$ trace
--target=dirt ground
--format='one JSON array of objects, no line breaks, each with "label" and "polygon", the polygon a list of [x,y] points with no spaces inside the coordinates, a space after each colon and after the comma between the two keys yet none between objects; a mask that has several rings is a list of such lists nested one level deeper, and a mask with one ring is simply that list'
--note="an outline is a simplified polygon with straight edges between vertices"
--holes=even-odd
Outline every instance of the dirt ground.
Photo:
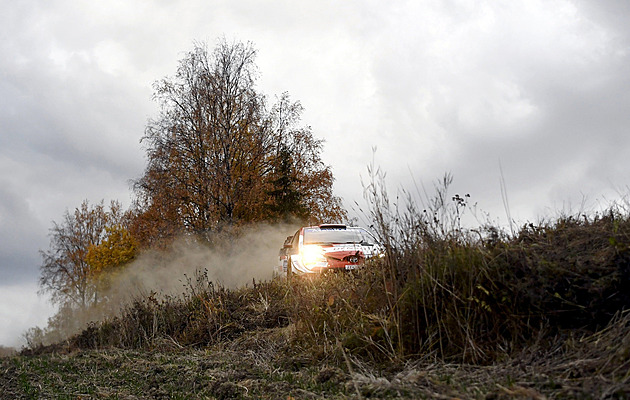
[{"label": "dirt ground", "polygon": [[277,339],[277,332],[261,331],[257,335],[206,349],[181,348],[166,338],[160,349],[143,351],[114,349],[80,350],[57,347],[29,354],[0,358],[0,399],[224,399],[241,398],[264,399],[388,399],[625,399],[630,398],[630,373],[627,355],[598,350],[597,338],[579,343],[581,347],[561,341],[545,348],[531,348],[510,359],[488,366],[454,364],[429,358],[401,361],[391,361],[378,365],[371,365],[341,351],[344,357],[319,359],[309,352],[292,353],[296,349]]}]

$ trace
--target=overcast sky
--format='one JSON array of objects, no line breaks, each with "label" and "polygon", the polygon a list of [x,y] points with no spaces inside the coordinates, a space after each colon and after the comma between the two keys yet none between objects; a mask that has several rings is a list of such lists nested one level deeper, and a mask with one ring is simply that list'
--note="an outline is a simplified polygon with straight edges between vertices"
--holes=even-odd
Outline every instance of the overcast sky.
[{"label": "overcast sky", "polygon": [[66,209],[73,210],[85,199],[93,203],[115,199],[130,204],[129,180],[141,176],[146,161],[140,140],[148,118],[156,115],[157,107],[151,99],[153,82],[175,72],[178,61],[198,41],[206,41],[211,50],[219,37],[253,43],[258,52],[259,90],[271,98],[285,91],[304,105],[303,123],[311,126],[315,135],[326,140],[323,157],[336,176],[335,192],[349,205],[363,199],[361,182],[376,146],[375,163],[386,172],[391,189],[420,183],[429,187],[446,172],[454,174],[453,192],[470,193],[472,201],[501,224],[507,221],[501,194],[501,169],[513,218],[518,221],[535,220],[564,209],[594,208],[628,191],[630,159],[630,1],[489,0],[485,1],[444,0],[378,1],[147,1],[20,1],[0,0],[0,281],[0,345],[20,345],[19,335],[30,326],[43,325],[54,308],[36,294],[40,262],[39,249],[48,249],[48,231],[54,221],[60,221]]}]

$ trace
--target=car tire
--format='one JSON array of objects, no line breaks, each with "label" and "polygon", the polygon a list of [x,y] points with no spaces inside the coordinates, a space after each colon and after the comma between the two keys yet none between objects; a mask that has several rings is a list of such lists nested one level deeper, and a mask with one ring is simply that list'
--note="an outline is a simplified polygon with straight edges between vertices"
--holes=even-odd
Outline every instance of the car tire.
[{"label": "car tire", "polygon": [[292,261],[290,256],[289,255],[287,262],[287,279],[291,279],[292,275],[293,275],[292,268]]}]

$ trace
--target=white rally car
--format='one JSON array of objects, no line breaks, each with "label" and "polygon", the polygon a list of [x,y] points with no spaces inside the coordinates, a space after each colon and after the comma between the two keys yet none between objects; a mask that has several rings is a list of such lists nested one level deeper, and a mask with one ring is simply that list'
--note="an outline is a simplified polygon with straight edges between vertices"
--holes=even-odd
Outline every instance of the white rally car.
[{"label": "white rally car", "polygon": [[363,228],[336,224],[325,224],[317,226],[302,227],[292,236],[287,237],[283,247],[279,252],[279,263],[276,269],[279,275],[305,274],[318,273],[330,270],[353,270],[363,264],[365,260],[382,254],[381,248],[377,243],[373,235]]}]

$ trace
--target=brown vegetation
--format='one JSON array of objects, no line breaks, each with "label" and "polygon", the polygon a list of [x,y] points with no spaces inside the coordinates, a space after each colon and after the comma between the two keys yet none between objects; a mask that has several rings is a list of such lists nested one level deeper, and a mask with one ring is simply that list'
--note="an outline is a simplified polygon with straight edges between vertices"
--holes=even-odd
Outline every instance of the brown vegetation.
[{"label": "brown vegetation", "polygon": [[[41,284],[62,307],[47,329],[33,329],[27,336],[30,345],[21,356],[2,361],[1,389],[15,398],[52,397],[152,397],[277,398],[282,397],[521,398],[629,398],[630,394],[630,203],[613,204],[604,212],[563,216],[508,232],[487,222],[472,230],[462,222],[471,196],[449,195],[450,175],[436,185],[435,196],[421,201],[407,194],[391,203],[381,173],[371,168],[365,195],[369,209],[363,213],[384,247],[384,254],[357,271],[300,278],[253,281],[250,286],[224,287],[206,261],[196,264],[198,258],[176,258],[184,271],[197,270],[196,274],[165,278],[186,281],[183,295],[153,290],[138,292],[119,309],[112,288],[125,292],[145,275],[120,274],[132,259],[142,258],[145,270],[161,280],[159,259],[166,258],[178,238],[190,248],[204,248],[230,268],[251,245],[246,263],[261,263],[251,240],[239,246],[249,223],[304,220],[332,222],[346,216],[332,190],[332,172],[320,160],[321,142],[299,123],[302,107],[284,95],[268,110],[264,96],[255,91],[254,50],[249,45],[221,43],[211,55],[200,45],[182,59],[175,77],[155,84],[162,113],[146,127],[148,165],[143,177],[134,183],[137,201],[133,210],[123,214],[116,202],[108,213],[101,204],[90,208],[87,202],[51,229],[51,249],[44,254]],[[95,368],[108,371],[109,386],[95,379],[72,383]],[[101,316],[85,328],[80,325],[80,313]],[[68,338],[62,334],[80,328],[81,332]]]},{"label": "brown vegetation", "polygon": [[340,220],[345,214],[339,198],[332,194],[333,177],[329,166],[324,165],[320,157],[322,142],[314,137],[309,127],[299,126],[302,110],[300,103],[291,101],[286,92],[268,109],[266,97],[255,89],[257,73],[254,61],[256,52],[250,44],[228,43],[223,39],[211,54],[204,45],[198,45],[181,60],[175,76],[155,83],[155,97],[161,107],[160,115],[148,124],[143,141],[147,146],[148,165],[143,176],[135,182],[134,189],[137,196],[138,218],[134,232],[144,245],[155,245],[178,234],[193,234],[208,238],[226,227],[260,221],[275,221],[293,217],[321,220]]},{"label": "brown vegetation", "polygon": [[2,357],[6,357],[14,355],[17,353],[16,349],[11,347],[7,347],[0,345],[0,358]]},{"label": "brown vegetation", "polygon": [[[318,396],[331,397],[415,398],[420,397],[501,398],[628,398],[630,394],[630,316],[628,309],[630,215],[619,205],[602,214],[559,217],[555,222],[526,225],[513,236],[487,225],[483,230],[467,231],[454,222],[456,229],[439,230],[445,223],[436,218],[427,220],[424,211],[417,213],[409,206],[404,213],[390,213],[381,204],[380,208],[371,210],[381,222],[380,231],[387,253],[354,273],[337,273],[291,280],[278,279],[229,290],[209,281],[204,272],[187,281],[187,291],[183,297],[162,297],[152,294],[127,306],[119,316],[91,326],[62,347],[71,351],[82,350],[173,352],[187,354],[206,350],[210,356],[228,357],[235,363],[248,363],[246,376],[223,375],[236,397]],[[287,386],[265,386],[261,383],[270,378],[252,370],[252,365],[276,371],[275,379],[293,382]],[[442,203],[440,207],[458,207],[462,204],[457,195]],[[207,383],[204,394],[219,397],[222,390]],[[51,348],[31,348],[23,354],[46,354]],[[438,210],[437,215],[458,217],[451,211]]]},{"label": "brown vegetation", "polygon": [[[51,319],[51,324],[73,328],[77,324],[71,314],[93,313],[96,306],[107,309],[113,280],[120,276],[128,265],[139,256],[156,251],[165,251],[181,240],[219,247],[229,237],[239,236],[254,223],[275,223],[341,221],[346,215],[339,198],[332,193],[333,176],[330,168],[321,160],[322,140],[316,139],[308,126],[301,126],[302,106],[285,92],[269,107],[266,97],[255,88],[258,73],[255,62],[256,52],[252,45],[221,40],[212,53],[203,45],[197,45],[180,61],[175,75],[156,82],[154,96],[160,107],[160,114],[148,123],[142,142],[146,145],[148,163],[144,175],[133,182],[135,202],[126,213],[118,202],[113,201],[108,211],[102,203],[91,206],[86,199],[73,213],[67,211],[60,223],[54,222],[50,234],[50,248],[42,253],[40,285],[60,307],[60,313]],[[47,333],[35,327],[27,336],[39,340]]]},{"label": "brown vegetation", "polygon": [[[85,308],[99,303],[99,272],[111,269],[135,257],[135,246],[131,243],[118,241],[116,248],[111,246],[115,237],[126,234],[129,221],[129,214],[122,211],[120,203],[112,201],[108,211],[103,203],[91,205],[86,200],[72,213],[66,211],[62,223],[54,222],[50,234],[50,249],[41,252],[43,262],[41,267],[40,286],[42,291],[50,293],[53,303],[78,308]],[[121,247],[127,251],[120,253]],[[109,262],[105,266],[104,261]]]}]

